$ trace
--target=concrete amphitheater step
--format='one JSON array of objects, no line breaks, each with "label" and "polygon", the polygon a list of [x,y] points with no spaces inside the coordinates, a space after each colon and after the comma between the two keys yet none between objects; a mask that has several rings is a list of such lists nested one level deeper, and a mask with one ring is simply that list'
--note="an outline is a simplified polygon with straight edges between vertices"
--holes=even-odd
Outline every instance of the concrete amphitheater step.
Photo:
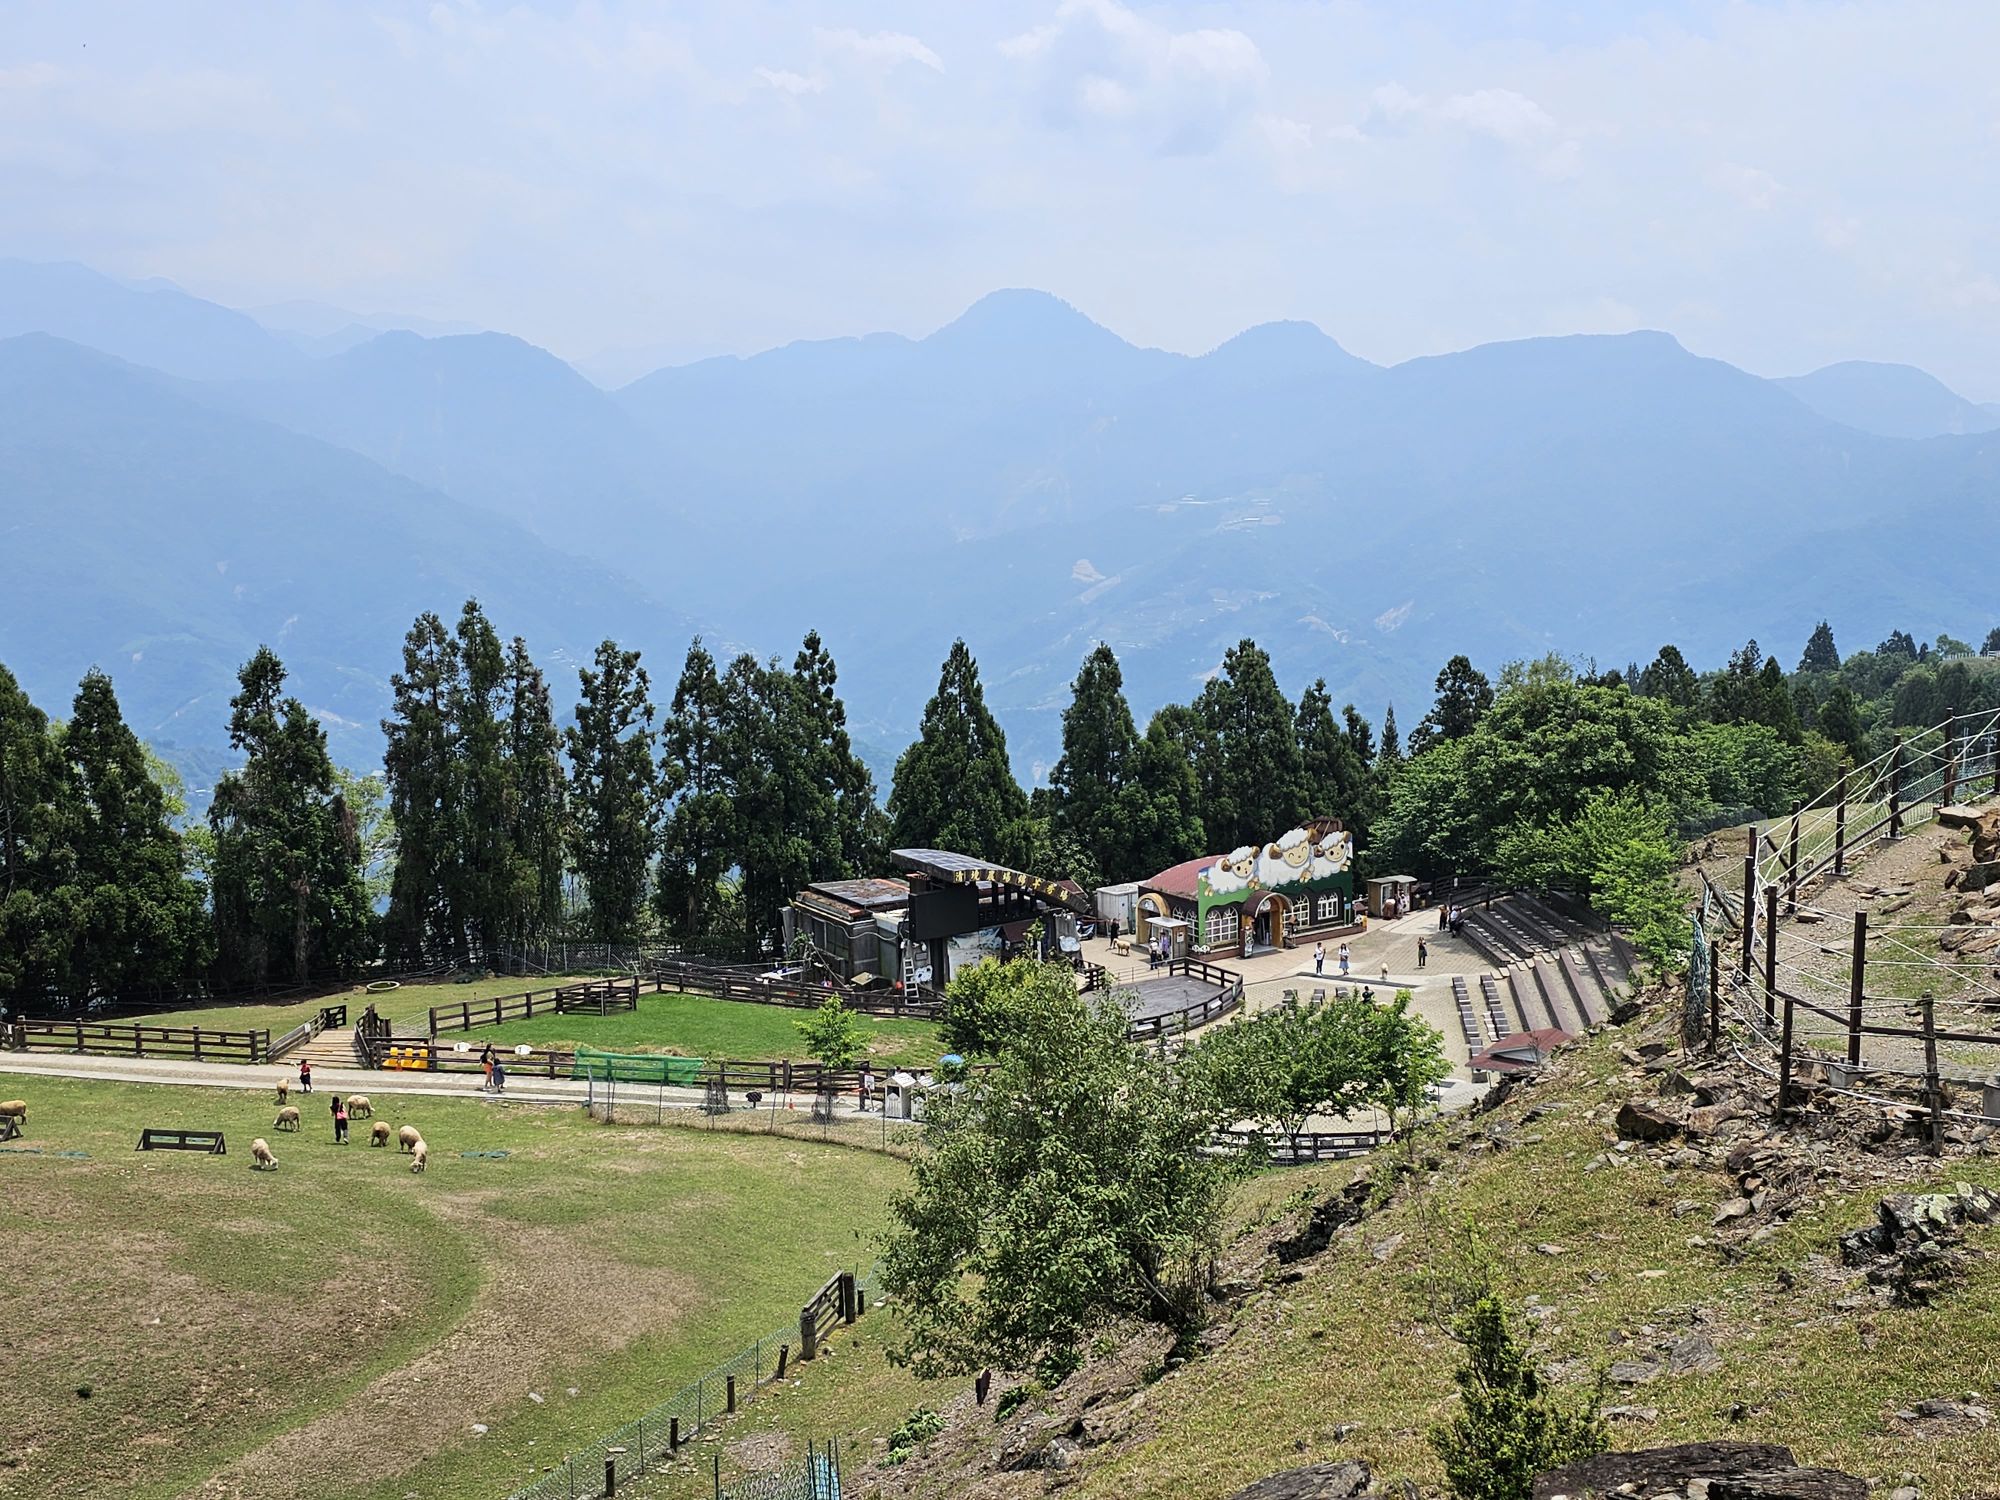
[{"label": "concrete amphitheater step", "polygon": [[1510,1022],[1502,1003],[1499,986],[1494,975],[1488,974],[1479,976],[1479,983],[1488,1023],[1495,1041],[1521,1028]]},{"label": "concrete amphitheater step", "polygon": [[1579,963],[1572,949],[1566,948],[1557,953],[1557,963],[1582,1020],[1587,1028],[1602,1024],[1609,1012],[1609,1004],[1594,977]]},{"label": "concrete amphitheater step", "polygon": [[1472,1003],[1469,988],[1464,975],[1452,975],[1451,982],[1453,995],[1464,1039],[1467,1045],[1469,1054],[1477,1054],[1485,1045]]},{"label": "concrete amphitheater step", "polygon": [[1509,997],[1514,1015],[1519,1019],[1523,1031],[1538,1030],[1553,1024],[1540,1002],[1540,997],[1527,973],[1522,969],[1509,968],[1500,975],[1504,993]]},{"label": "concrete amphitheater step", "polygon": [[1543,1009],[1550,1018],[1549,1024],[1567,1032],[1580,1033],[1584,1028],[1559,974],[1546,962],[1536,962],[1529,967],[1530,982],[1539,994]]},{"label": "concrete amphitheater step", "polygon": [[1522,941],[1487,908],[1466,912],[1461,930],[1480,953],[1497,966],[1503,967],[1532,955],[1532,949]]}]

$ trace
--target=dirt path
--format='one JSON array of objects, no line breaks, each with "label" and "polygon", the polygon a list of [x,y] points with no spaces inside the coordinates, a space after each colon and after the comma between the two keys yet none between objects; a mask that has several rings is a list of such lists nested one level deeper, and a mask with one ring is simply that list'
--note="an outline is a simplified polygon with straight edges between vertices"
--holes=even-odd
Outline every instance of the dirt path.
[{"label": "dirt path", "polygon": [[592,1294],[606,1268],[570,1234],[526,1228],[485,1213],[475,1198],[438,1202],[435,1210],[451,1229],[489,1241],[488,1276],[467,1316],[414,1359],[383,1374],[337,1407],[264,1443],[187,1493],[188,1500],[286,1500],[299,1491],[298,1475],[311,1473],[316,1487],[334,1493],[414,1471],[423,1461],[468,1439],[477,1422],[489,1421],[526,1398],[531,1372],[550,1372],[576,1360],[623,1347],[642,1335],[671,1327],[695,1288],[691,1278],[666,1268],[619,1265],[615,1300]]}]

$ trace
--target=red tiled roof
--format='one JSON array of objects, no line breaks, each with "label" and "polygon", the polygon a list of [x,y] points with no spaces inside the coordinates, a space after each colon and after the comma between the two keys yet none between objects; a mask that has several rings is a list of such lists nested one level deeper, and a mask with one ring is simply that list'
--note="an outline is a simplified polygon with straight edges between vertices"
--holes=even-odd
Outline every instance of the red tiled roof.
[{"label": "red tiled roof", "polygon": [[1191,900],[1197,897],[1197,877],[1200,871],[1216,863],[1219,856],[1206,855],[1180,863],[1141,883],[1142,889],[1155,890],[1165,894]]}]

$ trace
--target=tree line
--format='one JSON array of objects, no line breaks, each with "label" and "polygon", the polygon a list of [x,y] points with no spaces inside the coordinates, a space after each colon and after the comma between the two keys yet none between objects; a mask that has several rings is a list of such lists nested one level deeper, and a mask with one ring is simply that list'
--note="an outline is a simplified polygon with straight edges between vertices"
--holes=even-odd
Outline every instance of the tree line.
[{"label": "tree line", "polygon": [[1822,621],[1791,672],[1752,641],[1705,674],[1669,644],[1647,665],[1604,671],[1555,656],[1505,663],[1492,679],[1459,654],[1436,674],[1434,701],[1403,743],[1391,705],[1377,726],[1318,680],[1289,701],[1263,648],[1242,640],[1191,702],[1162,705],[1139,729],[1114,651],[1100,644],[1082,662],[1062,716],[1062,752],[1044,787],[1021,786],[967,644],[955,641],[883,803],[850,739],[833,656],[809,633],[789,663],[741,654],[721,664],[697,637],[662,708],[640,653],[607,640],[579,670],[576,710],[559,724],[547,681],[520,636],[506,640],[472,600],[451,625],[428,611],[411,624],[392,688],[382,773],[358,778],[332,763],[323,729],[286,686],[285,666],[264,648],[241,669],[228,734],[240,764],[220,780],[204,824],[186,827],[175,778],[124,724],[109,678],[92,670],[63,720],[51,720],[0,667],[0,992],[74,996],[318,981],[382,955],[397,966],[471,962],[497,950],[558,940],[668,940],[713,951],[770,952],[791,894],[811,882],[882,872],[889,847],[954,847],[1090,887],[1264,839],[1315,816],[1339,816],[1356,834],[1365,872],[1484,873],[1575,889],[1634,925],[1663,959],[1677,942],[1669,877],[1680,834],[1777,812],[1944,712],[2000,705],[2000,629],[1979,652],[1947,635],[1921,645],[1904,631],[1843,659]]}]

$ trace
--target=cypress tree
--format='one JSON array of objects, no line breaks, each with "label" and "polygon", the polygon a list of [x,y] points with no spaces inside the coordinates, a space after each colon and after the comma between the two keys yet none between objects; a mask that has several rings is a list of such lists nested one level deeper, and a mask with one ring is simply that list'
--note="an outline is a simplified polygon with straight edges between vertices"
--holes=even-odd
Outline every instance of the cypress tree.
[{"label": "cypress tree", "polygon": [[591,936],[603,942],[636,941],[655,833],[657,772],[653,758],[653,707],[649,698],[649,679],[637,651],[625,651],[608,639],[597,648],[594,668],[579,668],[581,694],[574,724],[564,735],[571,767],[572,850],[574,864],[585,885]]},{"label": "cypress tree", "polygon": [[183,839],[171,825],[161,790],[149,772],[145,750],[123,719],[109,678],[94,669],[83,678],[59,741],[71,794],[65,823],[70,852],[66,865],[67,950],[59,983],[77,997],[127,992],[143,987],[176,989],[193,980],[208,961],[209,935],[200,889],[186,878]]},{"label": "cypress tree", "polygon": [[514,855],[511,846],[515,789],[506,751],[507,661],[499,636],[475,600],[467,600],[456,628],[457,672],[450,695],[456,797],[451,904],[454,931],[468,935],[472,949],[483,955],[497,946],[508,927]]},{"label": "cypress tree", "polygon": [[[870,872],[879,866],[886,837],[870,771],[853,750],[847,726],[845,708],[837,690],[838,674],[835,662],[816,631],[808,632],[794,661],[792,679],[804,716],[804,731],[811,749],[808,770],[819,793],[814,800],[813,879],[837,878]],[[817,830],[823,827],[831,831],[830,839]]]},{"label": "cypress tree", "polygon": [[1097,871],[1107,875],[1152,873],[1137,867],[1126,792],[1135,779],[1139,735],[1122,688],[1122,671],[1109,645],[1099,644],[1089,653],[1072,685],[1072,702],[1062,713],[1063,752],[1049,775],[1054,802],[1054,831],[1077,844]]},{"label": "cypress tree", "polygon": [[1366,768],[1372,765],[1376,751],[1372,728],[1366,718],[1350,703],[1343,707],[1343,723],[1344,731],[1357,760]]},{"label": "cypress tree", "polygon": [[938,847],[1001,861],[1017,859],[1032,843],[1027,829],[1028,799],[1011,772],[1003,731],[986,707],[976,662],[962,639],[955,641],[942,667],[938,689],[925,707],[919,737],[898,760],[887,805],[894,841],[899,847]]},{"label": "cypress tree", "polygon": [[1380,746],[1377,756],[1379,769],[1385,770],[1402,759],[1401,747],[1392,703],[1386,709],[1382,726]]},{"label": "cypress tree", "polygon": [[724,751],[725,702],[715,663],[698,635],[690,645],[662,730],[661,787],[672,803],[664,824],[657,908],[669,930],[685,938],[710,937],[720,905],[718,882],[734,861],[734,807]]},{"label": "cypress tree", "polygon": [[1816,626],[1808,640],[1798,667],[1799,672],[1824,672],[1837,671],[1841,664],[1839,655],[1829,623],[1823,620]]},{"label": "cypress tree", "polygon": [[1144,878],[1208,851],[1195,770],[1180,741],[1174,735],[1167,709],[1155,715],[1134,751],[1130,775],[1121,794],[1120,816],[1126,831],[1126,865],[1105,872],[1107,877],[1122,879]]},{"label": "cypress tree", "polygon": [[1678,709],[1690,709],[1696,706],[1699,695],[1699,684],[1697,676],[1676,645],[1668,644],[1662,647],[1654,660],[1637,678],[1637,690],[1644,696],[1658,699]]},{"label": "cypress tree", "polygon": [[523,946],[542,944],[555,935],[561,922],[566,841],[566,784],[561,757],[562,736],[556,726],[546,679],[530,657],[524,638],[513,637],[506,660],[508,713],[507,740],[508,778],[513,797],[509,849],[513,869],[508,900],[507,940]]},{"label": "cypress tree", "polygon": [[399,963],[413,968],[430,958],[459,962],[465,955],[465,931],[458,896],[462,812],[455,749],[459,648],[437,614],[428,611],[418,617],[405,637],[402,671],[392,676],[393,716],[381,722],[386,741],[384,766],[398,838],[398,854],[383,931],[386,947]]},{"label": "cypress tree", "polygon": [[1857,764],[1866,761],[1866,737],[1855,695],[1845,683],[1836,683],[1829,691],[1817,714],[1817,729],[1825,737],[1845,747]]},{"label": "cypress tree", "polygon": [[1302,695],[1296,719],[1308,816],[1332,815],[1341,818],[1345,827],[1355,832],[1357,843],[1365,841],[1364,803],[1368,778],[1367,770],[1355,752],[1352,741],[1335,720],[1326,683],[1322,677]]},{"label": "cypress tree", "polygon": [[765,666],[746,654],[733,661],[722,679],[723,720],[722,751],[731,798],[735,858],[739,869],[747,951],[757,952],[778,932],[781,911],[791,894],[821,874],[838,873],[840,856],[833,795],[814,775],[816,751],[808,736],[809,716],[794,679],[774,662]]},{"label": "cypress tree", "polygon": [[61,774],[47,716],[31,702],[10,671],[0,665],[0,992],[25,993],[50,987],[50,972],[59,959],[49,938],[60,929],[48,904],[61,871],[59,826]]},{"label": "cypress tree", "polygon": [[1441,671],[1435,681],[1436,700],[1432,709],[1411,737],[1411,753],[1419,753],[1431,743],[1461,738],[1469,734],[1492,705],[1494,694],[1490,681],[1473,667],[1467,655],[1455,655]]},{"label": "cypress tree", "polygon": [[261,983],[287,970],[295,983],[351,970],[372,948],[358,842],[318,723],[295,697],[280,697],[286,673],[276,654],[263,646],[241,670],[229,726],[231,746],[245,756],[243,767],[220,778],[209,813],[215,841],[213,895],[218,961],[224,976]]},{"label": "cypress tree", "polygon": [[1272,839],[1304,816],[1301,763],[1292,707],[1278,688],[1267,653],[1247,638],[1225,653],[1220,673],[1206,685],[1196,705],[1207,732],[1214,740],[1219,782],[1201,808],[1209,833],[1231,847]]}]

